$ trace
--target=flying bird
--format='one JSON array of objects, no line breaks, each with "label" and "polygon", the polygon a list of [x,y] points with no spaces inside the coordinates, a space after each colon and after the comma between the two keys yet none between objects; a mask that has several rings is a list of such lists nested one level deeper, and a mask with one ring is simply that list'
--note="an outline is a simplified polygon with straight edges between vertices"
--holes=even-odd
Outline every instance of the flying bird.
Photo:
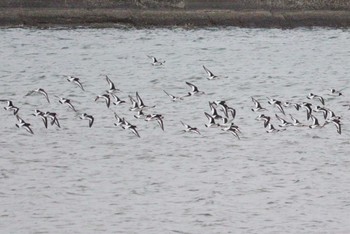
[{"label": "flying bird", "polygon": [[208,69],[203,65],[203,69],[204,69],[208,76],[207,78],[208,80],[212,80],[219,77],[215,75]]},{"label": "flying bird", "polygon": [[79,87],[84,91],[85,91],[82,84],[80,80],[81,79],[73,76],[68,76],[67,79],[68,81],[75,84]]},{"label": "flying bird", "polygon": [[36,93],[40,94],[44,96],[48,102],[49,104],[50,102],[47,92],[43,89],[41,88],[39,88],[28,92],[25,96],[28,96],[33,94]]}]

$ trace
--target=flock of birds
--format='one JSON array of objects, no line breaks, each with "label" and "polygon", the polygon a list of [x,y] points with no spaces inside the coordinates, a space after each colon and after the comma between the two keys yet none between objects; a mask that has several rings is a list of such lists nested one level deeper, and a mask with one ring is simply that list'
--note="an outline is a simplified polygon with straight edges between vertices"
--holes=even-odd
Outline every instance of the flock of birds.
[{"label": "flock of birds", "polygon": [[[267,98],[267,104],[278,109],[279,115],[275,114],[276,119],[280,121],[279,128],[275,128],[271,121],[272,117],[266,114],[262,113],[257,116],[255,120],[262,121],[267,133],[284,131],[289,127],[307,127],[312,129],[317,128],[322,128],[330,124],[334,125],[338,134],[342,134],[342,118],[325,106],[325,100],[322,96],[311,93],[306,98],[312,100],[315,104],[308,102],[295,103],[285,102],[271,98]],[[226,99],[209,102],[210,112],[203,112],[209,122],[204,126],[207,128],[218,128],[225,132],[231,133],[235,138],[240,139],[242,133],[240,127],[234,123],[236,116],[236,109],[228,105]],[[135,112],[134,118],[148,121],[156,121],[160,128],[164,131],[164,116],[161,114],[147,114],[143,112],[152,110],[156,106],[148,106],[144,102],[137,91],[135,97],[129,95],[130,105],[129,110]],[[116,94],[120,91],[106,74],[105,79],[109,88],[102,94],[96,96],[95,101],[103,100],[107,108],[110,108],[111,104],[116,105],[128,104],[126,100],[121,100]],[[1,102],[6,102],[5,110],[12,112],[17,119],[16,127],[25,129],[29,134],[34,134],[31,124],[23,120],[19,114],[19,107],[16,107],[11,100],[6,99],[2,99]],[[36,109],[32,115],[40,118],[47,129],[49,125],[55,125],[60,129],[59,114],[52,112],[44,112]],[[164,92],[174,103],[194,96],[205,95],[206,93],[199,90],[197,86],[189,82],[185,82],[191,89],[188,93],[182,96],[175,96],[164,90]],[[136,136],[141,137],[136,126],[114,112],[115,121],[114,125],[130,131]],[[306,114],[306,120],[312,122],[307,124],[302,123],[290,114],[289,114],[291,121],[286,120],[286,118],[280,115],[286,116],[284,108],[294,107],[297,111],[305,110]],[[268,110],[256,98],[251,97],[252,102],[252,112],[263,112]],[[41,95],[50,103],[49,95],[42,87],[34,90],[29,91],[25,96],[35,95],[36,94]],[[55,96],[60,104],[68,106],[73,112],[77,111],[71,100],[67,98]],[[182,133],[190,133],[201,134],[199,129],[180,121],[184,128]],[[73,76],[67,76],[67,81],[76,85],[84,92],[84,88],[80,78]],[[82,113],[78,115],[81,120],[87,120],[90,128],[94,125],[94,116],[86,113]],[[207,74],[207,79],[212,80],[220,78],[203,65],[203,69]],[[152,66],[160,66],[164,65],[165,61],[160,61],[152,56],[148,56],[152,61]],[[329,94],[335,96],[341,96],[343,95],[341,90],[330,89]],[[322,113],[324,121],[321,125],[314,113]],[[350,110],[350,105],[343,105],[348,106]]]}]

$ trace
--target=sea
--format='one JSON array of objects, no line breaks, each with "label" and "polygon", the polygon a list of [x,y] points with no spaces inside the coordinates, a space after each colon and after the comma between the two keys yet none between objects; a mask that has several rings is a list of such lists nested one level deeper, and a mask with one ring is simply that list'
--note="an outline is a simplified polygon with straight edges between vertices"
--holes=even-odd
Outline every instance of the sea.
[{"label": "sea", "polygon": [[[192,234],[207,233],[350,233],[350,117],[350,29],[328,28],[265,29],[228,27],[202,28],[62,28],[0,28],[0,61],[0,229],[1,233],[160,233]],[[325,99],[324,107],[334,112],[341,120],[341,135],[333,123],[326,124],[322,112],[312,112],[322,127],[311,129],[305,108],[284,107],[285,115],[276,107],[267,102],[272,98],[284,102],[297,103],[310,102],[313,109],[323,104],[317,99],[307,99],[310,92]],[[208,120],[204,112],[211,114],[209,102],[225,100],[227,105],[237,111],[233,123],[239,128],[238,138],[223,127],[205,128]],[[156,107],[143,110],[145,114],[162,114],[164,123],[164,132],[156,122],[133,117],[138,113],[129,110],[137,92],[146,106]],[[106,74],[119,90],[114,94],[127,103],[108,106],[102,98],[94,99],[109,89]],[[61,127],[49,124],[47,129],[40,118],[32,115],[35,110],[56,113]],[[8,99],[19,109],[18,116],[30,125],[34,134],[16,126],[18,120],[12,112],[4,109]],[[116,126],[115,114],[137,127],[140,139],[128,129]],[[302,123],[303,127],[282,127],[275,114],[291,123],[291,115]],[[272,124],[278,131],[271,133],[257,117],[261,114],[269,116]],[[191,88],[186,82],[193,84],[206,94],[186,97]],[[79,77],[85,91],[67,80],[67,76]],[[58,102],[61,97],[70,99],[77,112]],[[254,113],[252,97],[260,102],[265,111]],[[48,93],[50,104],[42,94],[27,94],[40,87]],[[83,113],[94,116],[94,123],[90,129],[88,121],[80,118]],[[186,132],[183,123],[197,128],[200,133]],[[209,81],[203,66],[219,77]],[[150,56],[156,57],[164,65],[154,66]],[[184,98],[175,102],[164,92]],[[331,88],[343,94],[332,95]],[[218,115],[225,116],[221,109],[217,107]]]}]

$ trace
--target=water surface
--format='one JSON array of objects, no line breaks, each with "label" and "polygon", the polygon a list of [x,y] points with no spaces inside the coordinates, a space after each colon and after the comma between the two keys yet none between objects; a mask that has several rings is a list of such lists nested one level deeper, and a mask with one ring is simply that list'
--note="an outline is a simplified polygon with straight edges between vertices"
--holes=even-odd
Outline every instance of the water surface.
[{"label": "water surface", "polygon": [[[316,28],[287,30],[267,29],[211,28],[190,30],[176,29],[46,29],[0,29],[0,98],[12,100],[20,109],[20,116],[32,124],[35,135],[31,135],[15,127],[16,119],[10,112],[0,111],[2,136],[0,140],[0,176],[1,216],[0,229],[5,233],[248,233],[346,233],[350,231],[348,216],[350,210],[349,187],[349,109],[343,106],[349,102],[350,30]],[[257,98],[268,110],[265,114],[272,116],[279,111],[268,105],[266,97],[295,102],[309,101],[318,106],[318,101],[305,99],[310,91],[326,98],[326,105],[343,118],[343,132],[340,136],[332,124],[320,129],[294,128],[275,134],[266,133],[262,123],[255,120],[257,114],[252,112],[251,96]],[[146,104],[156,106],[150,113],[164,114],[165,132],[154,123],[132,118],[135,113],[128,110],[130,104],[107,108],[103,102],[94,102],[94,98],[109,89],[103,75],[108,75],[122,91],[117,95],[129,102],[128,96],[138,91]],[[240,126],[242,133],[241,141],[218,129],[207,129],[203,126],[207,120],[203,112],[210,112],[208,101],[227,99],[229,105],[237,110],[236,124]],[[35,110],[58,112],[62,127],[45,129],[40,119],[30,115]],[[66,106],[60,105],[55,95],[70,98],[80,114],[85,112],[96,116],[92,129]],[[162,90],[177,95],[184,95],[190,90],[185,81],[195,84],[208,95],[185,99],[181,102],[172,102]],[[141,138],[114,126],[113,111],[139,127]],[[24,96],[28,91],[43,87],[50,94],[50,104],[41,96]],[[202,134],[180,134],[183,127],[179,121],[198,127]],[[66,74],[80,77],[86,90],[82,91],[64,78]],[[286,109],[286,120],[290,113],[306,124],[311,124],[306,118],[305,111]],[[156,67],[151,65],[147,55],[152,55],[166,60],[165,66]],[[225,78],[208,81],[202,65],[206,66],[216,74]],[[335,97],[327,95],[330,88],[343,89],[343,96]],[[314,113],[323,122],[322,115]],[[276,127],[279,121],[272,119]]]}]

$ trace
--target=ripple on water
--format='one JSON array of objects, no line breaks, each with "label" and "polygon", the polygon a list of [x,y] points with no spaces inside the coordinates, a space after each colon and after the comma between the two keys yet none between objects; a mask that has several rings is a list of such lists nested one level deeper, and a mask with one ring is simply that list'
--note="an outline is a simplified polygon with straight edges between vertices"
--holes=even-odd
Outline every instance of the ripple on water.
[{"label": "ripple on water", "polygon": [[[317,28],[287,30],[267,29],[213,28],[187,30],[177,29],[1,29],[0,99],[10,98],[20,107],[19,116],[32,124],[35,135],[30,137],[23,129],[17,129],[15,116],[5,111],[0,111],[2,136],[0,144],[1,217],[0,229],[7,233],[30,232],[87,232],[91,230],[107,232],[197,233],[262,232],[296,233],[303,232],[348,232],[349,195],[348,150],[349,141],[347,100],[349,69],[345,64],[350,64],[348,53],[349,31]],[[326,106],[341,116],[344,123],[343,134],[338,136],[334,126],[328,125],[321,129],[294,128],[275,134],[267,134],[261,122],[254,120],[258,114],[251,111],[251,96],[259,100],[268,110],[265,114],[273,116],[277,113],[282,116],[277,109],[268,105],[266,97],[274,97],[292,102],[312,101],[305,98],[310,91],[326,97]],[[158,106],[146,112],[164,114],[165,132],[161,131],[156,123],[134,118],[127,105],[106,107],[103,102],[93,102],[96,96],[109,88],[103,78],[107,74],[121,91],[117,95],[126,101],[138,91],[146,104]],[[208,101],[224,99],[238,111],[234,122],[242,128],[241,140],[218,129],[207,129],[203,126],[207,120],[203,113],[209,111]],[[63,128],[52,126],[45,129],[40,120],[30,115],[34,109],[57,112]],[[193,82],[208,95],[188,98],[180,102],[172,102],[161,90],[183,97],[190,89],[185,81]],[[114,112],[138,126],[141,138],[137,138],[131,133],[113,125]],[[52,101],[49,105],[41,95],[24,97],[27,92],[38,87],[46,88]],[[285,109],[288,122],[290,113],[308,126],[305,110]],[[56,96],[71,98],[79,112],[74,112],[58,103]],[[86,93],[66,81],[66,74],[81,77]],[[199,127],[201,134],[181,134],[182,126],[180,121]],[[95,125],[90,129],[86,122],[79,119],[81,112],[95,115]],[[226,78],[207,81],[203,65]],[[166,59],[164,66],[152,66],[147,54]],[[339,97],[327,96],[328,88],[343,89],[344,96]],[[272,123],[277,127],[279,123],[273,118]],[[321,122],[323,117],[314,112]]]}]

